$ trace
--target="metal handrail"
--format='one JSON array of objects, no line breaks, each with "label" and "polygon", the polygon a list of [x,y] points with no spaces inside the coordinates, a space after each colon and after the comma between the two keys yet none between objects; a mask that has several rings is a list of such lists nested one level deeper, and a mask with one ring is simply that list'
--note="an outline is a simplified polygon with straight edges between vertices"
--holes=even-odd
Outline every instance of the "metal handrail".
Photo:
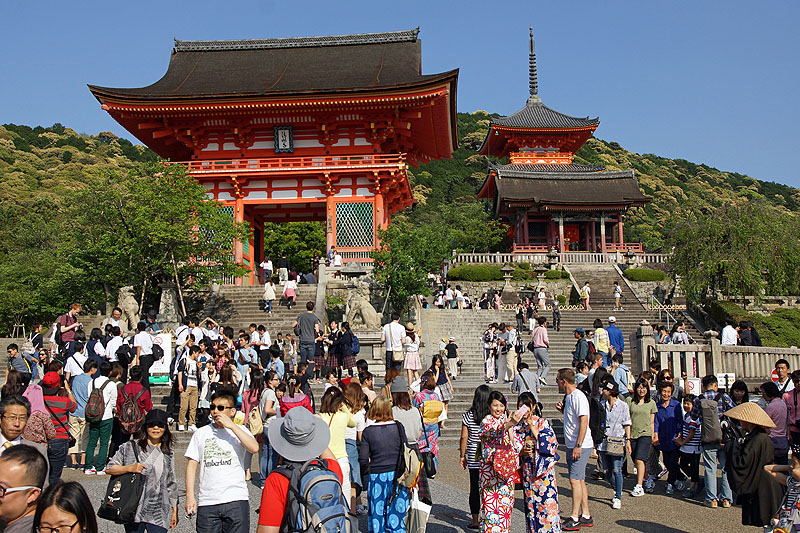
[{"label": "metal handrail", "polygon": [[[670,318],[675,323],[679,321],[670,313],[668,308],[661,302],[651,295],[649,296],[648,307],[657,309],[659,322],[662,320],[662,313],[666,314],[666,325],[668,331],[670,328]],[[690,340],[696,342],[689,332],[687,331],[687,335]]]}]

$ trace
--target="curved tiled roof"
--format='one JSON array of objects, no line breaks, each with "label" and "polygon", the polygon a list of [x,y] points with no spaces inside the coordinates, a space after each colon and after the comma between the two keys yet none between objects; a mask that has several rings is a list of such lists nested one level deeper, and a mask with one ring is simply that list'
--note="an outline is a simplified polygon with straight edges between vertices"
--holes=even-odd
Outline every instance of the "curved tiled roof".
[{"label": "curved tiled roof", "polygon": [[534,174],[571,173],[592,173],[605,170],[605,165],[586,165],[569,163],[571,164],[519,164],[491,165],[502,175],[519,174],[521,175]]},{"label": "curved tiled roof", "polygon": [[415,42],[419,33],[419,28],[415,29],[389,32],[343,35],[261,39],[184,41],[175,39],[175,52],[212,51],[250,50],[331,46],[395,43],[400,42]]},{"label": "curved tiled roof", "polygon": [[578,128],[595,126],[599,125],[599,118],[591,118],[587,117],[581,118],[569,116],[556,111],[542,104],[537,98],[530,101],[523,109],[507,117],[495,118],[491,120],[491,124],[501,126],[518,128],[541,129]]}]

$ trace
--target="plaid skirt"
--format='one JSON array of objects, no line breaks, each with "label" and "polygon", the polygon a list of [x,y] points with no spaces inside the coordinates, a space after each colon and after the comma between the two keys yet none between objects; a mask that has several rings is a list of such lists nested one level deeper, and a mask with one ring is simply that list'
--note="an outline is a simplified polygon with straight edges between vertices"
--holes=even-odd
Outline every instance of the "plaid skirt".
[{"label": "plaid skirt", "polygon": [[341,363],[341,357],[337,355],[330,350],[329,350],[323,366],[330,368],[335,369],[339,367]]},{"label": "plaid skirt", "polygon": [[325,366],[326,360],[326,355],[324,351],[322,353],[316,354],[315,353],[314,362],[316,367],[319,368]]},{"label": "plaid skirt", "polygon": [[355,367],[356,365],[356,360],[354,355],[350,354],[351,355],[347,355],[343,356],[342,361],[342,367],[345,369],[350,369]]}]

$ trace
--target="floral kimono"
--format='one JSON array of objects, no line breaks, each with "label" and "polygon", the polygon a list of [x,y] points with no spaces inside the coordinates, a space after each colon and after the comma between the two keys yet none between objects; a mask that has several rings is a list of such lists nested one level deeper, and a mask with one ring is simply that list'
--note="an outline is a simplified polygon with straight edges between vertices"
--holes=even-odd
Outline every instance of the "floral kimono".
[{"label": "floral kimono", "polygon": [[558,441],[548,421],[544,418],[534,416],[533,420],[539,436],[535,438],[529,425],[523,421],[516,426],[516,436],[522,446],[526,441],[534,444],[535,454],[530,457],[521,458],[523,491],[525,502],[526,533],[558,533],[562,531],[559,512],[557,484],[556,480],[555,467],[559,458],[557,453]]},{"label": "floral kimono", "polygon": [[498,419],[489,414],[482,420],[480,433],[482,446],[479,475],[481,500],[481,508],[479,516],[480,531],[484,533],[498,533],[510,531],[510,521],[514,503],[514,479],[502,479],[497,476],[493,465],[494,457],[498,447],[507,447],[513,445],[513,441],[505,427],[506,415]]},{"label": "floral kimono", "polygon": [[425,452],[429,451],[433,453],[435,463],[438,469],[438,457],[439,445],[438,440],[440,433],[440,429],[438,423],[438,419],[443,410],[443,404],[440,397],[434,390],[423,389],[413,397],[413,406],[421,411],[423,419],[423,432],[418,442],[419,452]]}]

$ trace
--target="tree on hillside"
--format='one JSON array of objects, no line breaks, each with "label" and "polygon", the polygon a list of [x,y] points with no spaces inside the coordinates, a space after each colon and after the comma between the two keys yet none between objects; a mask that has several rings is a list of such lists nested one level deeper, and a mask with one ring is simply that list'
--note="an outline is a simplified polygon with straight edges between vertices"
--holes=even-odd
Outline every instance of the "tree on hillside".
[{"label": "tree on hillside", "polygon": [[750,201],[734,204],[728,204],[712,209],[695,210],[690,206],[674,215],[667,224],[666,232],[669,245],[674,247],[671,262],[675,272],[681,276],[681,284],[688,297],[697,300],[719,291],[726,295],[759,297],[765,291],[770,294],[798,294],[800,283],[797,273],[800,266],[800,222],[794,215],[778,214],[763,201]]},{"label": "tree on hillside", "polygon": [[199,287],[214,279],[243,273],[243,266],[235,264],[232,252],[234,240],[249,239],[249,229],[246,224],[235,224],[231,215],[217,202],[208,200],[205,189],[187,174],[184,166],[154,164],[137,168],[126,175],[113,171],[103,172],[87,181],[86,186],[72,196],[73,237],[76,247],[69,257],[71,263],[93,265],[94,281],[116,288],[125,285],[144,286],[174,280],[176,268],[182,285],[189,280]]}]

